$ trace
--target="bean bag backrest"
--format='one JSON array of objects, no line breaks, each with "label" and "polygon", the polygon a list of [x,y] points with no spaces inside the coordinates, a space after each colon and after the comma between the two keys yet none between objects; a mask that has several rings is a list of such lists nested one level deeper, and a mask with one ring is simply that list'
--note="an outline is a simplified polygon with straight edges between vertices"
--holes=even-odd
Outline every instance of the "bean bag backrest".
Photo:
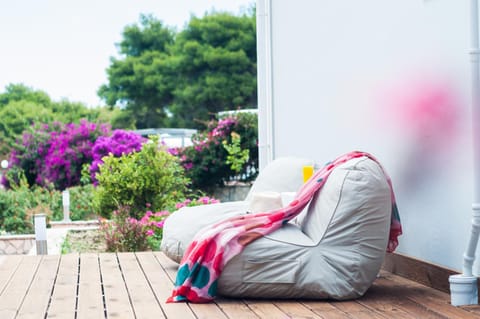
[{"label": "bean bag backrest", "polygon": [[267,192],[271,191],[278,192],[295,192],[299,189],[303,182],[303,166],[309,165],[313,165],[313,160],[309,159],[293,157],[283,157],[274,160],[265,167],[261,171],[251,188],[245,200],[250,201],[254,193]]},{"label": "bean bag backrest", "polygon": [[[345,234],[354,231],[357,236],[359,230],[363,227],[362,233],[369,232],[370,228],[372,234],[378,234],[382,239],[382,244],[388,236],[389,229],[385,229],[385,219],[391,209],[391,195],[387,180],[381,167],[375,162],[367,158],[359,158],[350,161],[336,168],[331,174],[322,190],[316,195],[303,219],[297,221],[303,232],[317,244],[322,240],[326,233],[331,234],[343,232],[342,238],[346,238],[351,245],[351,240]],[[341,241],[333,244],[341,246]],[[365,234],[367,238],[372,237]]]}]

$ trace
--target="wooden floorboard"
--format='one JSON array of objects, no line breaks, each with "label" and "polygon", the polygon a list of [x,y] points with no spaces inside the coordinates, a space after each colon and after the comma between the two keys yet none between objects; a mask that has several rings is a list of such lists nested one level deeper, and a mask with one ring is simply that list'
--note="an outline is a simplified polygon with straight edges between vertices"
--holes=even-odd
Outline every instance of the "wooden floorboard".
[{"label": "wooden floorboard", "polygon": [[76,313],[77,289],[79,270],[79,258],[78,254],[70,254],[61,256],[51,297],[49,306],[47,310],[47,314],[48,318],[74,318]]},{"label": "wooden floorboard", "polygon": [[118,256],[119,262],[122,270],[123,276],[130,298],[136,319],[153,319],[157,318],[158,319],[165,318],[162,311],[159,303],[156,297],[152,292],[151,288],[141,268],[134,253],[119,253]]},{"label": "wooden floorboard", "polygon": [[102,275],[102,279],[104,291],[106,312],[108,318],[123,318],[127,319],[135,317],[134,313],[125,282],[121,280],[122,274],[116,253],[115,254],[99,254],[100,262],[100,270]]},{"label": "wooden floorboard", "polygon": [[[18,312],[22,305],[26,295],[30,287],[39,265],[42,259],[40,256],[27,256],[22,259],[20,264],[12,275],[8,283],[0,296],[0,318],[5,319],[16,318]],[[3,263],[1,269],[5,269]]]},{"label": "wooden floorboard", "polygon": [[71,254],[59,256],[2,256],[0,266],[0,319],[27,318],[37,319],[52,318],[70,318],[74,319],[87,318],[167,318],[276,319],[299,318],[324,319],[359,319],[406,318],[445,319],[449,318],[470,319],[480,318],[480,306],[451,307],[449,294],[423,285],[383,270],[370,289],[359,299],[347,301],[277,300],[234,299],[220,297],[210,304],[165,303],[172,290],[178,265],[159,252],[141,252],[136,253]]},{"label": "wooden floorboard", "polygon": [[158,300],[162,308],[163,314],[168,318],[184,318],[186,319],[195,318],[194,314],[187,303],[180,303],[166,304],[166,300],[170,295],[173,288],[173,284],[165,270],[160,263],[156,256],[147,252],[142,252],[136,254],[151,288]]},{"label": "wooden floorboard", "polygon": [[104,318],[104,302],[99,263],[99,256],[96,254],[80,254],[80,270],[78,286],[77,303],[76,309],[77,313],[76,319],[81,319]]},{"label": "wooden floorboard", "polygon": [[1,296],[10,280],[11,280],[13,274],[17,269],[20,264],[20,263],[24,256],[22,255],[15,255],[11,256],[2,256],[2,262],[0,265],[0,296]]},{"label": "wooden floorboard", "polygon": [[20,319],[37,317],[39,313],[46,313],[48,308],[58,268],[60,256],[44,256],[39,264],[38,269],[26,294],[16,318]]}]

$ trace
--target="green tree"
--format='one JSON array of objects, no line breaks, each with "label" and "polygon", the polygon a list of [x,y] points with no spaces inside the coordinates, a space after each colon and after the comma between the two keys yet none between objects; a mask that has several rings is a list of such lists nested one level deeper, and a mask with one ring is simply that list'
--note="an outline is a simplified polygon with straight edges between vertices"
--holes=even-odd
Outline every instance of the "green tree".
[{"label": "green tree", "polygon": [[212,12],[201,18],[192,17],[188,25],[183,31],[176,33],[151,15],[140,17],[140,25],[127,26],[123,32],[123,41],[118,45],[122,57],[118,59],[112,58],[110,67],[107,69],[108,83],[100,87],[98,93],[111,107],[120,107],[127,115],[118,117],[118,125],[132,125],[131,118],[135,119],[134,125],[139,128],[167,126],[174,127],[199,127],[216,112],[229,109],[256,106],[256,39],[255,12],[239,16],[218,12]]},{"label": "green tree", "polygon": [[173,121],[174,125],[199,127],[195,120],[206,120],[219,111],[256,106],[257,102],[256,63],[256,35],[255,15],[233,16],[227,13],[213,13],[200,18],[193,17],[185,30],[178,35],[173,52],[178,57],[177,73],[179,77],[174,92],[175,99],[170,111],[173,115]]},{"label": "green tree", "polygon": [[80,119],[85,119],[92,122],[98,122],[98,119],[101,112],[101,108],[89,108],[84,104],[80,102],[73,102],[63,99],[58,102],[53,102],[50,107],[50,109],[55,115],[55,120],[64,123],[78,123]]},{"label": "green tree", "polygon": [[[109,83],[100,87],[98,94],[105,100],[108,105],[120,107],[128,115],[117,117],[117,126],[122,125],[129,126],[133,124],[138,128],[155,127],[162,126],[166,120],[165,106],[171,103],[172,97],[172,74],[169,62],[168,48],[174,41],[174,31],[167,27],[163,26],[162,22],[149,15],[142,15],[140,19],[140,26],[136,25],[127,26],[123,32],[123,40],[119,45],[123,58],[119,59],[112,58],[110,66],[107,71]],[[133,123],[127,119],[135,119]]]},{"label": "green tree", "polygon": [[33,89],[23,84],[8,84],[5,88],[5,92],[0,94],[0,109],[5,106],[12,102],[24,100],[46,107],[50,107],[52,102],[48,94],[43,91]]},{"label": "green tree", "polygon": [[54,120],[54,114],[47,108],[40,104],[26,100],[13,100],[0,109],[0,137],[3,139],[0,147],[0,156],[4,158],[10,151],[11,146],[15,143],[15,141],[22,133],[25,129],[31,126],[35,123],[48,123]]}]

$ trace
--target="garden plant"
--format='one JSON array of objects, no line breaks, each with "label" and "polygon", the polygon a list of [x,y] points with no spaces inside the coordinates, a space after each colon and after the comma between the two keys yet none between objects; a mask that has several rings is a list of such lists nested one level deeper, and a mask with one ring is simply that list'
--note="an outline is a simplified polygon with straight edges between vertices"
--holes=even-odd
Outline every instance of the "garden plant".
[{"label": "garden plant", "polygon": [[233,180],[249,181],[255,177],[258,160],[257,141],[257,120],[255,114],[239,113],[210,120],[205,131],[200,131],[193,139],[193,145],[182,148],[168,148],[160,142],[158,137],[144,138],[130,131],[120,130],[110,130],[109,126],[82,121],[78,124],[65,124],[59,123],[39,125],[25,131],[11,155],[12,165],[5,175],[3,183],[7,189],[0,193],[0,230],[10,233],[32,233],[32,214],[40,212],[47,213],[50,220],[62,220],[63,215],[61,190],[68,189],[70,193],[70,218],[75,221],[102,217],[101,232],[105,238],[108,249],[112,251],[135,251],[147,249],[158,249],[161,240],[164,220],[173,212],[181,207],[216,203],[217,200],[207,196],[214,187],[219,187]]}]

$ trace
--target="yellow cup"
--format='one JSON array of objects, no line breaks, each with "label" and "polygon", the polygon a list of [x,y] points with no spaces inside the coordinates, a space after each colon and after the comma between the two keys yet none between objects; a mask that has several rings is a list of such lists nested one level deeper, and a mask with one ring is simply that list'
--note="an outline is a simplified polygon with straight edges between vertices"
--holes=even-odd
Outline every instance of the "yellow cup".
[{"label": "yellow cup", "polygon": [[313,165],[305,165],[307,166],[303,166],[303,181],[304,183],[309,180],[312,175],[313,175],[314,169]]}]

